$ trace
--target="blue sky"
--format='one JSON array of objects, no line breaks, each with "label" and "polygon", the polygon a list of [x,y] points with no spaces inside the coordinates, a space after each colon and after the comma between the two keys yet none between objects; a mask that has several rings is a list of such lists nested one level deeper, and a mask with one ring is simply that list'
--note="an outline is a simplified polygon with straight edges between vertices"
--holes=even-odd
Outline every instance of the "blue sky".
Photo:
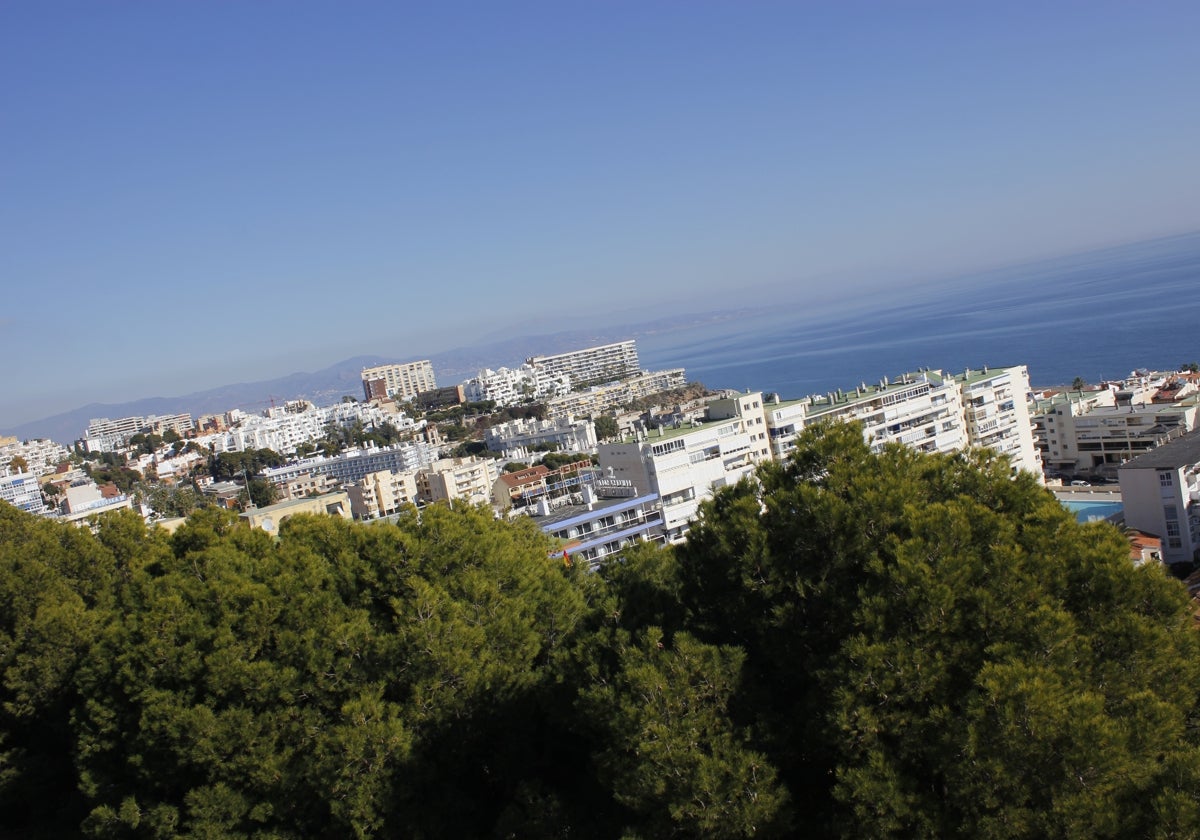
[{"label": "blue sky", "polygon": [[87,403],[180,394],[217,385],[316,369],[360,353],[419,358],[521,325],[531,333],[609,311],[723,308],[761,301],[760,287],[835,303],[975,269],[1200,228],[1199,3],[514,2],[493,3],[89,2],[0,3],[0,354],[0,429]]}]

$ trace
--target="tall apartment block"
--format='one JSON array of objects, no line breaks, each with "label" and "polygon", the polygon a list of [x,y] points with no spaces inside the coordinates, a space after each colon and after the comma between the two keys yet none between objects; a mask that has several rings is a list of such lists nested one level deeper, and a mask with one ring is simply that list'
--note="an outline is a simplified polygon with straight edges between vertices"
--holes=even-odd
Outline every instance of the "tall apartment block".
[{"label": "tall apartment block", "polygon": [[552,376],[567,374],[573,388],[607,383],[640,374],[641,370],[635,340],[621,342],[553,355],[532,357],[527,360],[527,364],[538,367],[545,375]]},{"label": "tall apartment block", "polygon": [[870,385],[864,383],[849,391],[838,391],[801,400],[767,404],[766,414],[773,454],[778,459],[786,458],[803,428],[824,420],[861,422],[865,438],[876,450],[893,441],[927,452],[954,452],[970,447],[986,447],[1008,455],[1014,467],[1042,476],[1040,453],[1034,443],[1032,423],[1027,406],[1028,374],[1024,366],[985,368],[952,375],[935,370],[920,371]]},{"label": "tall apartment block", "polygon": [[390,364],[364,368],[361,375],[366,399],[387,398],[402,400],[414,399],[418,393],[437,389],[432,366],[428,359],[406,363]]}]

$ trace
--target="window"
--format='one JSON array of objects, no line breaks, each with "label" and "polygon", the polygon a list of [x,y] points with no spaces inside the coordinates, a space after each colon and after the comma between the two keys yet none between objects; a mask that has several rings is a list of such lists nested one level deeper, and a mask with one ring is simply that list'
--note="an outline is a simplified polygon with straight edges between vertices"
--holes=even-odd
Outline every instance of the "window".
[{"label": "window", "polygon": [[1165,471],[1160,471],[1159,476],[1160,486],[1167,487],[1173,486],[1173,473]]}]

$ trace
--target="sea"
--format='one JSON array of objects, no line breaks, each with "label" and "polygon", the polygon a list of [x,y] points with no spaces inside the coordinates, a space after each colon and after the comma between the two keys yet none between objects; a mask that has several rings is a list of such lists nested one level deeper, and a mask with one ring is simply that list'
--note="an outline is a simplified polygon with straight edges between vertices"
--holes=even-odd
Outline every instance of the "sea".
[{"label": "sea", "polygon": [[891,296],[817,309],[800,300],[742,311],[728,318],[637,336],[642,366],[654,370],[684,367],[688,378],[714,388],[762,390],[790,400],[928,368],[957,373],[969,368],[1026,365],[1034,388],[1070,384],[1077,376],[1090,383],[1128,377],[1135,369],[1171,370],[1200,359],[1200,236],[1200,231],[912,286]]}]

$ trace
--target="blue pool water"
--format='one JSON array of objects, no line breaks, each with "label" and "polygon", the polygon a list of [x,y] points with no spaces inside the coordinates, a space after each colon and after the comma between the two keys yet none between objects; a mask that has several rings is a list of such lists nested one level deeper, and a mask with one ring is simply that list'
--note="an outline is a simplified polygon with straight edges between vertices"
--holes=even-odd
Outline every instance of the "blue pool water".
[{"label": "blue pool water", "polygon": [[1102,520],[1123,511],[1123,504],[1119,502],[1095,501],[1062,501],[1061,504],[1076,516],[1077,520],[1082,523],[1097,520]]}]

